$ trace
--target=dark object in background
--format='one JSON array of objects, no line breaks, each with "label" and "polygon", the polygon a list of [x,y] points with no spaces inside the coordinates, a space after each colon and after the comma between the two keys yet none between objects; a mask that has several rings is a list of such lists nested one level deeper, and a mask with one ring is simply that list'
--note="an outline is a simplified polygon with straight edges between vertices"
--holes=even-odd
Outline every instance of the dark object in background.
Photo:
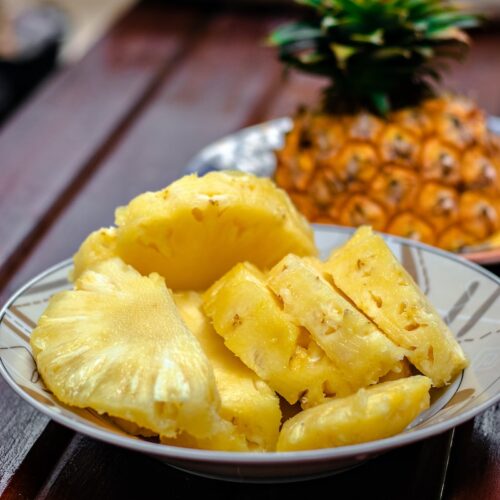
[{"label": "dark object in background", "polygon": [[0,126],[7,117],[29,94],[57,64],[57,59],[66,28],[66,19],[64,15],[59,9],[49,6],[34,8],[27,11],[14,20],[13,31],[16,44],[16,51],[11,56],[5,57],[0,56]]}]

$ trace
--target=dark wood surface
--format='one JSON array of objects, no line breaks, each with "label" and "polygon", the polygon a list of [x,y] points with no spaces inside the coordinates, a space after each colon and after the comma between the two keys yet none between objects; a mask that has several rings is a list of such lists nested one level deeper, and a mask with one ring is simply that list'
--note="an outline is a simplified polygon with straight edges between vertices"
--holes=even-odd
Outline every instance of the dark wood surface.
[{"label": "dark wood surface", "polygon": [[[70,256],[90,231],[113,221],[113,209],[146,189],[159,189],[181,175],[188,160],[204,145],[244,126],[292,113],[299,103],[314,103],[320,82],[295,74],[285,83],[274,52],[263,45],[263,38],[272,26],[286,19],[282,11],[225,10],[140,5],[118,22],[108,35],[78,64],[57,71],[0,130],[0,297],[2,304],[17,287],[47,267]],[[203,479],[179,471],[144,456],[89,439],[51,422],[24,402],[0,380],[0,493],[3,498],[189,498],[192,493],[225,498],[298,498],[326,494],[341,498],[427,499],[438,498],[500,499],[500,409],[494,407],[451,432],[385,454],[351,471],[324,479],[289,485],[247,485]],[[475,33],[473,49],[465,64],[452,68],[447,80],[454,88],[472,94],[491,114],[500,114],[500,32]]]}]

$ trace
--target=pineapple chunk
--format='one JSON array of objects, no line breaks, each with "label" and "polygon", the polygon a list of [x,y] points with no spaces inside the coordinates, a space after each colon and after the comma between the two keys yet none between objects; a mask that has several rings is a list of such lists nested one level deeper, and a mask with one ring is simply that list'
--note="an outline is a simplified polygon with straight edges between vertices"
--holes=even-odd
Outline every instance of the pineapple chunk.
[{"label": "pineapple chunk", "polygon": [[380,378],[379,382],[383,382],[401,379],[402,378],[411,377],[413,374],[412,367],[407,358],[404,358],[394,366],[387,374]]},{"label": "pineapple chunk", "polygon": [[314,339],[338,368],[353,388],[357,389],[375,383],[398,363],[404,357],[404,351],[387,338],[377,327],[353,306],[332,286],[324,279],[319,271],[307,260],[290,254],[274,267],[268,275],[268,285],[284,305],[284,309],[298,326],[306,328]]},{"label": "pineapple chunk", "polygon": [[361,227],[355,233],[343,246],[333,252],[325,265],[325,271],[330,274],[336,286],[346,294],[360,310],[364,312],[395,343],[408,351],[408,359],[425,375],[431,378],[434,386],[438,387],[447,384],[458,373],[468,365],[465,355],[448,328],[428,299],[401,265],[381,237],[373,233],[370,227]]},{"label": "pineapple chunk", "polygon": [[323,402],[326,395],[342,395],[352,393],[352,389],[323,351],[314,341],[306,330],[296,326],[281,308],[275,297],[267,287],[263,275],[252,265],[245,263],[236,266],[205,293],[204,311],[211,320],[216,332],[224,338],[225,345],[292,405],[300,399],[303,406],[310,406]]},{"label": "pineapple chunk", "polygon": [[[255,451],[271,451],[275,449],[281,420],[281,415],[279,398],[275,393],[265,382],[246,366],[225,346],[221,337],[216,333],[202,310],[203,299],[201,295],[195,292],[186,292],[173,295],[181,316],[190,330],[194,333],[212,364],[217,387],[221,400],[220,415],[228,421],[233,423],[238,432],[243,436],[248,449]],[[235,445],[224,441],[229,434],[224,434],[216,441],[196,443],[198,447],[214,449],[231,449]],[[185,436],[180,440],[172,441],[173,444],[181,445],[193,442]],[[229,435],[234,443],[234,437]]]},{"label": "pineapple chunk", "polygon": [[76,282],[74,290],[60,292],[52,297],[31,337],[31,345],[39,371],[46,385],[61,402],[78,407],[89,407],[99,412],[128,421],[161,435],[174,436],[181,430],[200,438],[212,436],[224,423],[218,414],[219,398],[211,366],[198,341],[185,325],[178,313],[171,295],[160,276],[155,274],[144,277],[117,257],[97,265],[94,269],[84,272]]},{"label": "pineapple chunk", "polygon": [[116,228],[111,227],[109,228],[102,228],[91,233],[81,245],[79,249],[73,257],[73,261],[74,267],[69,277],[71,281],[75,281],[86,269],[91,269],[100,262],[117,256],[116,243]]},{"label": "pineapple chunk", "polygon": [[283,424],[278,441],[277,451],[286,451],[314,449],[350,445],[390,437],[403,431],[421,412],[429,407],[431,380],[424,376],[418,375],[411,377],[378,384],[365,389],[360,389],[357,393],[347,397],[334,399],[318,406],[303,411]]},{"label": "pineapple chunk", "polygon": [[298,212],[284,191],[277,188],[271,180],[234,172],[214,172],[200,178],[195,175],[185,176],[161,191],[144,193],[135,198],[125,207],[121,207],[116,210],[118,256],[145,275],[155,271],[165,277],[168,286],[175,290],[205,290],[238,262],[249,261],[261,268],[271,267],[289,252],[305,255],[313,255],[317,253],[311,228]]}]

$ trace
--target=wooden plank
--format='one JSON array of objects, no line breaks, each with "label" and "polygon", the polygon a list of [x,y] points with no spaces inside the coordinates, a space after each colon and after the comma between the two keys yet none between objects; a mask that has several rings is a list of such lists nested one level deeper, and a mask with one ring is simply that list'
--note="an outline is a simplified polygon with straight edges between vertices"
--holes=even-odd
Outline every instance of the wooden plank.
[{"label": "wooden plank", "polygon": [[129,122],[168,68],[191,42],[190,37],[200,25],[200,17],[192,15],[192,11],[172,9],[167,12],[159,7],[143,7],[126,16],[121,23],[78,64],[61,70],[0,130],[0,213],[0,284],[14,269],[17,262],[50,221],[64,205],[64,195],[77,189],[96,166],[95,162],[112,136]]},{"label": "wooden plank", "polygon": [[[165,498],[168,490],[168,498],[173,500],[198,497],[245,500],[283,498],[291,499],[322,498],[327,490],[334,498],[401,500],[416,500],[437,498],[432,487],[440,482],[440,466],[428,468],[429,475],[424,478],[415,476],[415,463],[429,457],[424,445],[420,443],[392,451],[343,473],[311,481],[280,484],[258,484],[236,483],[207,479],[179,471],[147,456],[114,447],[80,436],[76,436],[66,454],[39,494],[38,499],[52,498],[77,500],[87,498],[119,499],[124,498]],[[432,442],[440,441],[439,437]]]},{"label": "wooden plank", "polygon": [[458,500],[475,498],[483,500],[496,500],[500,498],[500,404],[490,408],[473,420],[457,428],[444,494],[444,498]]},{"label": "wooden plank", "polygon": [[101,167],[82,189],[73,202],[53,225],[3,294],[4,298],[20,284],[57,261],[70,257],[89,233],[101,226],[112,224],[115,207],[128,202],[134,196],[146,190],[158,190],[182,174],[187,161],[204,145],[255,120],[267,106],[267,99],[281,78],[281,69],[272,51],[260,44],[268,30],[266,19],[258,16],[227,14],[214,19],[207,33],[190,56],[180,64],[175,73],[157,93],[146,110],[130,128],[116,148],[108,153]]},{"label": "wooden plank", "polygon": [[[43,433],[41,433],[41,427],[30,422],[30,426],[26,428],[26,434],[41,435],[36,440],[20,466],[19,462],[25,450],[17,448],[8,451],[12,458],[10,462],[11,466],[8,471],[3,477],[6,486],[4,490],[0,484],[0,491],[3,500],[18,499],[33,499],[45,483],[47,478],[52,472],[53,467],[63,454],[74,435],[73,432],[51,421],[47,425],[44,418]],[[22,415],[32,415],[32,412],[23,412]],[[0,456],[4,455],[0,451]],[[5,463],[1,465],[5,467]]]},{"label": "wooden plank", "polygon": [[[193,29],[200,26],[199,17],[189,10],[168,10],[147,6],[132,12],[77,66],[62,71],[9,123],[0,136],[0,212],[2,216],[0,224],[0,288],[18,258],[22,258],[30,244],[43,233],[43,227],[62,210],[68,196],[84,184],[84,180],[99,166],[98,160],[112,144],[117,141],[142,110],[149,96],[173,66],[177,59],[192,42],[190,36]],[[44,442],[44,433],[48,420],[25,403],[0,380],[1,407],[6,409],[0,412],[0,493],[6,486],[36,441]]]}]

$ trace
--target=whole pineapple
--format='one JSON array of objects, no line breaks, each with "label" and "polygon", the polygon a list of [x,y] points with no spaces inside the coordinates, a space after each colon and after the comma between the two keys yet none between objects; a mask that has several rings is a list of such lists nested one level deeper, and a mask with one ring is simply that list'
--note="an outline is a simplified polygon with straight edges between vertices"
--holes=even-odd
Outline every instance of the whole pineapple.
[{"label": "whole pineapple", "polygon": [[415,239],[453,251],[461,251],[494,235],[500,227],[500,142],[488,131],[484,114],[472,101],[464,97],[441,93],[437,89],[440,65],[444,58],[463,56],[468,46],[468,38],[461,28],[477,25],[478,19],[459,11],[447,2],[429,0],[300,0],[314,10],[312,19],[278,28],[271,36],[271,43],[279,47],[281,61],[301,70],[331,78],[331,84],[324,92],[320,110],[299,110],[282,149],[277,152],[276,183],[289,193],[294,202],[309,220],[350,226],[371,225],[374,229]]}]

